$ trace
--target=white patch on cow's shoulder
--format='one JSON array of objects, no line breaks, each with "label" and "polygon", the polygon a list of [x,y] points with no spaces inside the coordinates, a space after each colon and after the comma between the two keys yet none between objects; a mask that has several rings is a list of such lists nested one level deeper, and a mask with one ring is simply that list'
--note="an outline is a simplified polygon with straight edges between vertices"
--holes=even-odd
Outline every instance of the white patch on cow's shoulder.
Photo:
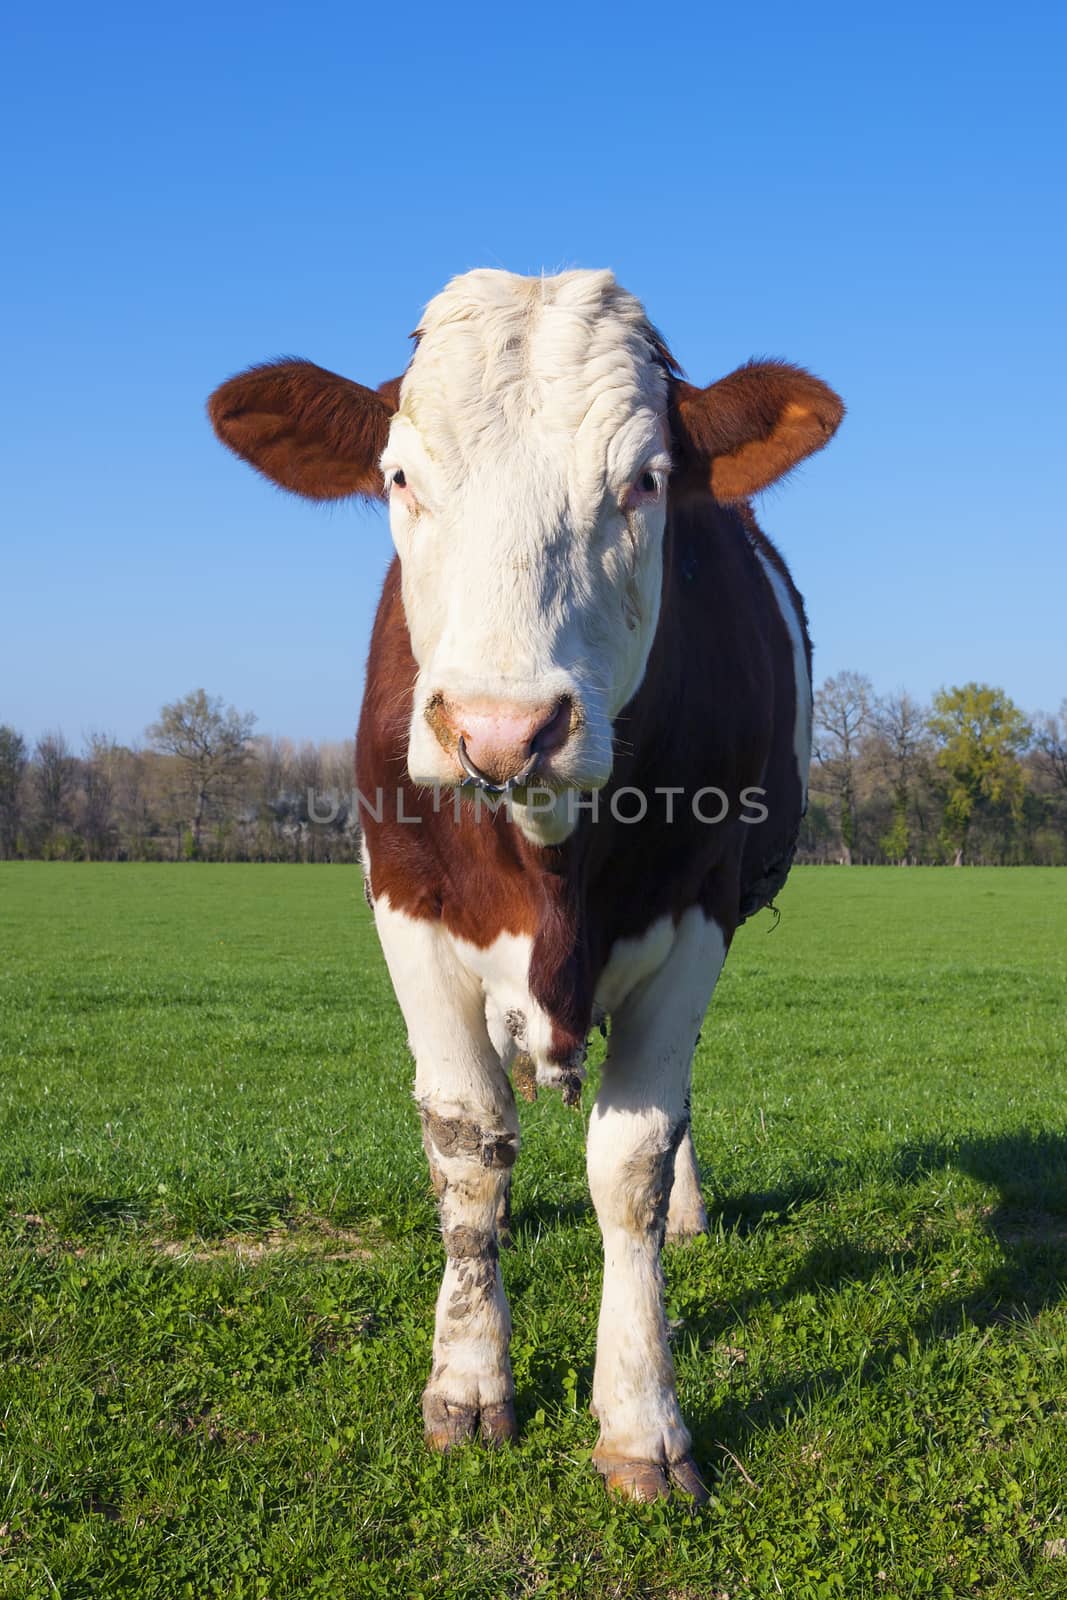
[{"label": "white patch on cow's shoulder", "polygon": [[812,695],[802,628],[796,605],[784,580],[772,561],[759,548],[752,546],[774,595],[792,646],[796,705],[794,736],[794,752],[801,789],[803,806],[807,804],[808,780],[812,747]]},{"label": "white patch on cow's shoulder", "polygon": [[[534,941],[527,935],[504,933],[482,948],[449,932],[441,922],[412,917],[392,907],[386,895],[379,895],[374,904],[375,919],[395,992],[405,1019],[416,1064],[417,1094],[422,1083],[435,1077],[439,1063],[448,1062],[453,1098],[496,1102],[496,1089],[487,1086],[488,1061],[508,1067],[517,1049],[530,1056],[543,1084],[557,1084],[561,1068],[552,1061],[553,1019],[531,994],[529,974]],[[679,935],[672,918],[664,914],[640,936],[615,941],[596,988],[595,1012],[598,1019],[626,1008],[630,999],[670,961]]]}]

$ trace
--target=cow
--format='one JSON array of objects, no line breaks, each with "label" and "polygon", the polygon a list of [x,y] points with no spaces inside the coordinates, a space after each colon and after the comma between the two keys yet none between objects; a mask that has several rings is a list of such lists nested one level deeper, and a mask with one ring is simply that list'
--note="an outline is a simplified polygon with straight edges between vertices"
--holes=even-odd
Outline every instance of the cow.
[{"label": "cow", "polygon": [[661,1245],[707,1226],[689,1125],[691,1058],[714,987],[738,924],[774,899],[788,873],[804,808],[811,743],[811,653],[803,603],[781,556],[757,525],[750,499],[829,441],[844,414],[839,396],[804,369],[778,361],[753,361],[705,388],[690,385],[640,303],[605,270],[532,277],[481,269],[456,278],[425,308],[405,374],[373,390],[300,359],[257,366],[221,385],[208,404],[220,440],[276,484],[317,501],[356,495],[386,500],[395,549],[373,627],[356,749],[368,895],[415,1062],[415,1093],[446,1254],[422,1410],[427,1443],[441,1451],[477,1436],[490,1445],[516,1437],[509,1321],[497,1254],[520,1137],[512,1075],[579,1097],[590,1030],[610,1026],[599,1091],[588,1120],[587,1173],[605,1258],[591,1407],[600,1431],[592,1460],[611,1490],[643,1502],[678,1492],[706,1498],[678,1401],[663,1307]]}]

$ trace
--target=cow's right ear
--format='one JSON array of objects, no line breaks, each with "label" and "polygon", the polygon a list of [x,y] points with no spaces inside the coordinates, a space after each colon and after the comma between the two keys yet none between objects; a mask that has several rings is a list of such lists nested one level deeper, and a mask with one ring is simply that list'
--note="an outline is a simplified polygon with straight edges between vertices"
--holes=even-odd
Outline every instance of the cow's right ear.
[{"label": "cow's right ear", "polygon": [[385,491],[378,461],[387,441],[391,418],[399,404],[399,379],[388,381],[377,392],[304,360],[285,360],[254,367],[219,386],[208,402],[209,415],[216,434],[225,445],[275,483],[295,493],[319,501],[355,495],[380,498]]},{"label": "cow's right ear", "polygon": [[752,362],[706,388],[698,389],[678,379],[672,380],[670,406],[676,468],[671,481],[687,489],[709,489],[723,503],[742,502],[789,473],[798,463],[827,444],[843,418],[845,408],[838,395],[823,382],[801,368],[779,361]]}]

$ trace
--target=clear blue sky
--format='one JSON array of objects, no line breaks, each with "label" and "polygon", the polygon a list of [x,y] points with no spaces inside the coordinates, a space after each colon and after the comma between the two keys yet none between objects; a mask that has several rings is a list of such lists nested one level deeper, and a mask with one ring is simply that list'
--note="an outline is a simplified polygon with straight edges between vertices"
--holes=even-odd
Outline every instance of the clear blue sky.
[{"label": "clear blue sky", "polygon": [[1067,434],[1066,14],[1062,6],[909,5],[392,5],[103,5],[24,8],[8,29],[4,75],[3,419],[0,716],[33,737],[51,726],[137,738],[163,702],[199,685],[257,713],[264,731],[318,738],[346,736],[355,726],[369,626],[390,547],[383,515],[348,505],[316,510],[269,488],[215,444],[202,409],[213,384],[250,362],[289,352],[374,383],[401,370],[420,308],[452,274],[483,264],[521,271],[607,265],[644,301],[694,381],[708,382],[755,353],[807,363],[841,391],[851,411],[835,444],[759,507],[809,599],[819,677],[849,666],[919,694],[972,677],[1001,684],[1028,709],[1054,706],[1067,692],[1065,445]]}]

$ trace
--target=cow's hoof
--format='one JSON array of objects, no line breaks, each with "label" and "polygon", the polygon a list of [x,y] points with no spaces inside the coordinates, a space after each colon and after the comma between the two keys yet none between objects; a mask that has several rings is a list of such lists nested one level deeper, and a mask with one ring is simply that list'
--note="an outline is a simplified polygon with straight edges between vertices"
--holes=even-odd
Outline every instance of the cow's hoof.
[{"label": "cow's hoof", "polygon": [[477,1430],[479,1415],[477,1407],[451,1403],[437,1396],[423,1395],[424,1432],[427,1445],[435,1451],[444,1452],[473,1438]]},{"label": "cow's hoof", "polygon": [[702,1480],[691,1456],[686,1456],[677,1462],[669,1464],[668,1470],[673,1486],[691,1499],[697,1505],[704,1505],[709,1498],[709,1491]]},{"label": "cow's hoof", "polygon": [[425,1440],[430,1449],[445,1452],[474,1438],[480,1432],[481,1442],[494,1447],[517,1438],[518,1432],[513,1402],[509,1401],[477,1407],[449,1402],[436,1395],[423,1395],[423,1409]]},{"label": "cow's hoof", "polygon": [[708,1220],[706,1210],[698,1191],[684,1196],[672,1195],[672,1202],[669,1207],[666,1221],[665,1238],[667,1242],[687,1242],[708,1232]]},{"label": "cow's hoof", "polygon": [[686,1220],[675,1224],[668,1223],[665,1234],[665,1242],[669,1244],[680,1243],[687,1243],[708,1232],[706,1220],[702,1223],[696,1220],[690,1221]]},{"label": "cow's hoof", "polygon": [[486,1445],[495,1446],[518,1439],[518,1428],[513,1401],[506,1401],[501,1403],[482,1406],[480,1414],[481,1440]]},{"label": "cow's hoof", "polygon": [[639,1503],[650,1503],[670,1496],[672,1485],[697,1504],[702,1504],[708,1499],[708,1492],[700,1478],[692,1458],[687,1456],[675,1463],[669,1463],[664,1466],[649,1461],[609,1459],[594,1462],[609,1492]]},{"label": "cow's hoof", "polygon": [[594,1459],[594,1464],[603,1477],[609,1492],[634,1501],[648,1503],[669,1496],[670,1490],[666,1475],[661,1467],[652,1462],[632,1460],[608,1460],[598,1461]]}]

